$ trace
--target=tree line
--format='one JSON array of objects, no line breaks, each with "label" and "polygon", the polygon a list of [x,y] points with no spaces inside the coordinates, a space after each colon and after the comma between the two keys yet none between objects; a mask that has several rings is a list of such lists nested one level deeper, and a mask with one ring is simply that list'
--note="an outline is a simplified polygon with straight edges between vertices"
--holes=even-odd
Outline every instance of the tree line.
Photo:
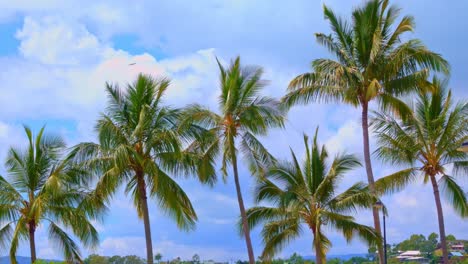
[{"label": "tree line", "polygon": [[[196,177],[202,184],[213,186],[221,179],[233,176],[238,201],[240,218],[237,226],[245,240],[249,263],[256,263],[250,235],[250,229],[260,225],[264,248],[260,255],[262,261],[269,262],[290,242],[303,234],[311,237],[317,264],[325,263],[327,253],[332,245],[325,232],[329,228],[338,230],[349,243],[356,236],[377,248],[379,262],[383,264],[383,247],[378,207],[374,206],[382,195],[393,193],[418,180],[431,183],[436,206],[443,263],[449,263],[441,198],[441,192],[461,217],[468,217],[468,206],[465,192],[456,180],[468,172],[467,154],[458,149],[468,138],[468,105],[464,100],[454,101],[447,85],[450,68],[448,62],[440,55],[428,49],[420,40],[409,38],[404,34],[414,30],[414,17],[400,15],[400,9],[385,0],[370,0],[353,9],[350,19],[337,16],[333,10],[324,5],[324,15],[331,28],[331,33],[316,33],[317,42],[327,48],[333,58],[313,59],[311,71],[294,78],[281,99],[261,95],[266,84],[261,67],[242,64],[239,56],[226,66],[218,60],[219,72],[218,112],[196,103],[180,108],[170,106],[163,100],[170,83],[170,79],[140,74],[135,81],[122,87],[112,83],[105,84],[108,100],[105,110],[96,122],[96,140],[67,147],[62,137],[46,133],[44,127],[36,133],[26,126],[27,148],[11,147],[5,165],[8,175],[0,178],[0,247],[9,248],[11,263],[16,264],[16,252],[21,241],[29,241],[32,261],[36,260],[35,232],[40,223],[47,225],[49,237],[63,253],[65,260],[72,262],[83,262],[79,244],[72,238],[71,233],[84,247],[97,248],[100,239],[92,221],[102,221],[116,191],[122,187],[133,202],[139,217],[143,222],[146,244],[146,262],[152,264],[154,260],[148,202],[154,202],[183,230],[190,231],[196,226],[197,215],[188,196],[175,180],[181,177]],[[318,128],[311,138],[304,133],[304,155],[291,150],[290,159],[283,160],[275,158],[257,137],[268,135],[269,129],[284,129],[288,111],[294,105],[333,101],[361,109],[363,149],[367,183],[357,182],[339,194],[337,190],[345,174],[363,164],[354,154],[342,153],[331,156],[326,147],[318,142]],[[240,162],[244,163],[257,182],[254,195],[256,204],[253,208],[245,208],[238,167]],[[404,166],[404,169],[378,179],[374,178],[371,158],[370,131],[376,135],[375,158],[388,164]],[[358,224],[353,216],[358,209],[372,210],[373,227]]]}]

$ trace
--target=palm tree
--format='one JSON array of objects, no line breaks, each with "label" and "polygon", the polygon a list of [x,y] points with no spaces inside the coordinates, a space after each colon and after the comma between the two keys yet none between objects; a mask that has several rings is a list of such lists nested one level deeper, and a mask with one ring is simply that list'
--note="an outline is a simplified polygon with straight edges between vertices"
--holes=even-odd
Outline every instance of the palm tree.
[{"label": "palm tree", "polygon": [[304,143],[306,151],[304,161],[299,161],[296,155],[291,149],[292,160],[279,162],[268,170],[265,177],[261,179],[256,189],[256,196],[257,202],[267,202],[273,206],[259,206],[249,209],[247,213],[249,226],[253,227],[264,222],[262,234],[265,247],[262,254],[262,259],[270,260],[279,251],[290,242],[303,233],[303,225],[307,226],[311,231],[317,264],[326,263],[326,254],[332,243],[326,236],[324,232],[326,226],[340,231],[349,242],[355,234],[372,244],[380,238],[373,228],[356,223],[353,217],[348,214],[359,207],[366,208],[372,207],[376,199],[366,190],[366,186],[362,183],[356,183],[341,194],[337,194],[337,186],[345,173],[361,165],[354,155],[338,154],[330,164],[326,147],[318,145],[316,132],[310,148],[308,136],[304,135]]},{"label": "palm tree", "polygon": [[[189,230],[194,228],[197,216],[189,199],[183,190],[170,175],[178,175],[184,173],[197,173],[196,168],[202,168],[207,176],[213,170],[206,166],[199,166],[197,162],[204,163],[194,153],[183,149],[184,143],[198,135],[198,130],[192,126],[179,127],[178,120],[180,111],[164,105],[162,99],[170,83],[168,79],[155,79],[149,76],[140,74],[134,83],[128,84],[125,90],[120,89],[118,85],[107,84],[106,88],[109,99],[106,111],[98,121],[96,127],[99,143],[82,143],[76,146],[74,150],[75,160],[86,168],[93,170],[99,177],[96,187],[96,193],[103,199],[110,199],[121,185],[125,183],[125,192],[131,196],[139,217],[143,219],[146,240],[147,262],[151,264],[154,262],[148,205],[148,196],[156,201],[160,208],[175,220],[179,228]],[[206,177],[203,182],[211,182]]]},{"label": "palm tree", "polygon": [[[453,105],[450,90],[447,94],[444,82],[434,79],[432,94],[421,92],[414,108],[414,114],[402,121],[383,113],[376,113],[376,117],[372,120],[372,124],[375,128],[379,146],[376,152],[379,158],[394,164],[408,164],[412,166],[406,170],[415,172],[402,177],[391,177],[386,181],[396,188],[401,188],[415,179],[416,171],[422,178],[424,183],[431,182],[434,194],[437,211],[443,256],[443,263],[448,263],[448,256],[442,206],[440,198],[440,186],[447,197],[450,203],[462,217],[468,217],[468,207],[466,194],[456,182],[456,177],[462,172],[466,174],[468,170],[468,158],[466,153],[457,150],[462,143],[468,139],[468,106],[466,102]],[[448,174],[446,166],[453,163],[454,168],[452,176]]]},{"label": "palm tree", "polygon": [[211,132],[209,147],[202,149],[213,161],[218,154],[222,156],[222,171],[223,177],[228,177],[227,167],[231,163],[235,184],[240,212],[243,223],[243,232],[245,239],[250,263],[255,263],[255,259],[249,232],[239,177],[238,166],[238,149],[240,148],[253,174],[262,173],[264,165],[272,162],[272,157],[256,137],[256,135],[266,135],[269,129],[275,127],[283,127],[285,113],[278,107],[280,103],[271,98],[258,95],[266,83],[262,78],[263,70],[259,67],[250,66],[242,67],[238,56],[230,65],[228,69],[224,68],[219,61],[220,77],[220,89],[219,104],[220,114],[216,114],[210,110],[199,105],[193,105],[187,109],[184,120],[195,123]]},{"label": "palm tree", "polygon": [[[313,72],[301,74],[293,79],[283,100],[287,106],[313,101],[336,102],[345,103],[361,109],[361,121],[363,136],[363,147],[366,170],[370,191],[375,193],[375,187],[370,154],[368,114],[370,102],[377,101],[381,110],[389,110],[398,111],[403,115],[409,111],[398,97],[415,91],[423,87],[429,70],[448,73],[449,65],[440,55],[430,51],[418,39],[411,39],[404,41],[402,37],[405,33],[413,31],[414,27],[414,19],[410,16],[405,16],[396,24],[400,10],[394,6],[389,6],[389,0],[369,0],[361,7],[356,8],[352,13],[352,21],[349,22],[339,17],[328,7],[324,5],[324,14],[332,29],[332,34],[317,33],[316,38],[318,43],[326,47],[336,59],[317,59],[312,62]],[[374,226],[377,232],[381,233],[378,210],[374,208],[373,213]],[[380,263],[384,263],[382,245],[379,245],[379,253]]]},{"label": "palm tree", "polygon": [[44,126],[34,138],[31,129],[25,126],[24,129],[28,139],[28,146],[26,150],[11,148],[8,153],[6,164],[9,175],[8,180],[0,176],[0,223],[5,223],[0,229],[0,248],[9,246],[11,263],[16,264],[16,252],[21,241],[29,240],[30,246],[31,262],[36,261],[36,254],[35,233],[38,226],[44,224],[48,225],[49,239],[54,242],[63,253],[66,260],[72,262],[81,261],[79,246],[62,227],[68,229],[86,246],[92,247],[98,245],[98,234],[90,221],[100,213],[89,206],[90,198],[82,188],[78,186],[86,175],[86,171],[72,165],[69,158],[60,158],[65,150],[65,143],[61,137],[44,134]]}]

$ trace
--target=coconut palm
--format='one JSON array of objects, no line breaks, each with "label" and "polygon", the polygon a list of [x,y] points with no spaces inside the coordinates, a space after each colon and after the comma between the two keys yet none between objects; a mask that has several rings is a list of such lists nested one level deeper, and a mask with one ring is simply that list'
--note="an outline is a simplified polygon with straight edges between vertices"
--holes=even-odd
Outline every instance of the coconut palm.
[{"label": "coconut palm", "polygon": [[310,147],[308,137],[304,134],[304,143],[306,151],[304,161],[299,161],[296,155],[291,149],[292,160],[288,161],[282,161],[269,168],[265,177],[260,180],[256,190],[256,196],[257,202],[266,202],[273,206],[258,206],[247,210],[248,222],[251,228],[264,222],[262,234],[265,247],[262,254],[262,259],[270,259],[285,246],[290,242],[304,233],[304,227],[309,228],[313,239],[313,250],[315,248],[316,264],[326,263],[326,253],[332,245],[324,232],[326,227],[332,228],[341,232],[348,242],[356,235],[371,243],[379,242],[379,237],[373,228],[356,223],[354,218],[348,214],[359,208],[370,208],[376,200],[367,190],[364,183],[356,183],[342,193],[337,193],[338,185],[345,173],[361,165],[355,156],[346,154],[337,154],[331,162],[326,147],[317,143],[317,131]]},{"label": "coconut palm", "polygon": [[[367,2],[362,6],[353,10],[351,23],[339,17],[328,7],[324,5],[324,15],[329,22],[332,30],[332,34],[317,33],[316,38],[318,43],[326,47],[335,58],[331,59],[317,59],[312,62],[313,72],[301,74],[293,79],[283,100],[287,106],[314,101],[334,102],[345,103],[361,109],[363,144],[366,171],[370,190],[375,193],[375,187],[370,154],[368,114],[370,102],[377,102],[382,111],[391,110],[398,111],[403,115],[409,111],[398,97],[423,88],[429,70],[448,73],[448,64],[440,55],[430,51],[418,39],[403,40],[402,35],[414,30],[414,19],[410,16],[405,16],[396,24],[400,11],[397,7],[389,5],[389,0],[372,0]],[[374,227],[380,235],[379,210],[373,209]],[[383,252],[381,244],[379,250],[380,263],[383,263]]]},{"label": "coconut palm", "polygon": [[[414,180],[416,175],[420,175],[424,183],[431,182],[436,205],[443,256],[443,263],[448,263],[448,256],[442,206],[440,196],[441,188],[454,208],[462,217],[468,217],[468,207],[466,194],[456,182],[456,177],[462,173],[467,174],[468,170],[468,157],[466,153],[457,150],[468,138],[468,106],[466,102],[454,105],[451,98],[451,92],[446,90],[446,82],[434,79],[432,94],[424,92],[420,93],[414,108],[414,113],[403,121],[385,113],[377,113],[372,123],[376,130],[379,147],[376,151],[378,157],[385,161],[396,164],[408,164],[412,166],[406,170],[415,172],[402,177],[389,177],[386,182],[396,188],[401,188]],[[450,174],[446,166],[450,164],[454,165],[454,170]]]},{"label": "coconut palm", "polygon": [[220,87],[219,106],[220,114],[215,113],[210,110],[199,105],[191,105],[186,111],[184,120],[195,123],[211,132],[210,144],[204,144],[210,146],[202,150],[213,159],[219,154],[222,160],[221,172],[225,178],[228,174],[227,170],[230,163],[232,167],[238,201],[241,217],[243,221],[243,232],[245,239],[250,263],[255,263],[255,259],[246,218],[244,203],[240,184],[238,166],[238,150],[240,149],[253,174],[262,173],[264,165],[273,161],[272,157],[255,136],[260,135],[266,135],[270,128],[283,126],[285,115],[279,107],[279,103],[273,99],[259,94],[266,83],[262,78],[263,70],[257,66],[241,67],[240,57],[237,57],[226,70],[218,60],[220,72]]},{"label": "coconut palm", "polygon": [[[107,84],[106,88],[109,99],[106,111],[97,122],[98,143],[81,143],[75,147],[74,152],[75,160],[83,166],[95,172],[99,177],[96,186],[96,192],[99,197],[107,200],[112,197],[121,185],[125,185],[125,193],[130,195],[137,210],[138,216],[143,220],[146,240],[147,262],[151,264],[154,260],[148,206],[148,198],[154,199],[162,210],[175,220],[179,228],[186,230],[190,230],[194,228],[197,216],[187,195],[171,176],[192,173],[197,173],[196,168],[201,168],[207,176],[215,169],[197,165],[203,163],[194,152],[183,149],[185,143],[194,138],[200,130],[191,126],[179,127],[178,120],[180,111],[163,104],[163,97],[170,84],[169,79],[155,79],[150,76],[140,74],[134,83],[128,84],[124,91],[117,85]],[[203,182],[211,182],[206,177]]]},{"label": "coconut palm", "polygon": [[66,231],[69,230],[86,246],[92,247],[98,245],[98,234],[90,221],[98,215],[98,211],[92,211],[90,199],[85,190],[78,186],[86,176],[86,172],[72,165],[69,158],[62,158],[65,148],[65,143],[61,137],[44,134],[44,128],[42,128],[34,139],[30,128],[24,127],[28,140],[28,146],[25,150],[14,148],[9,149],[6,165],[10,177],[5,178],[0,176],[0,248],[9,247],[11,263],[16,264],[16,253],[21,241],[29,240],[31,259],[33,263],[36,259],[36,253],[35,232],[39,225],[48,226],[49,239],[56,243],[57,248],[62,251],[66,260],[72,262],[81,261],[79,246]]}]

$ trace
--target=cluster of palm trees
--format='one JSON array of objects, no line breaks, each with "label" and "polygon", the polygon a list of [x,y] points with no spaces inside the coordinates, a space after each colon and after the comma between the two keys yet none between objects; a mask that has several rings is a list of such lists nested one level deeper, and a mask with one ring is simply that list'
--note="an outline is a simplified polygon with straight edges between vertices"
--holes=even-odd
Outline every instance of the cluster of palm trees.
[{"label": "cluster of palm trees", "polygon": [[[432,182],[436,204],[444,263],[449,263],[440,195],[441,189],[461,217],[468,217],[467,196],[455,179],[468,173],[467,154],[457,150],[468,138],[468,105],[465,101],[454,104],[445,82],[430,76],[449,75],[449,65],[442,57],[426,48],[419,40],[402,37],[405,32],[413,31],[414,23],[412,16],[405,16],[397,22],[400,10],[385,0],[371,0],[353,10],[351,21],[339,17],[330,9],[324,6],[324,14],[332,29],[332,34],[316,34],[316,39],[332,53],[334,59],[317,59],[312,62],[312,71],[298,76],[291,81],[285,96],[281,100],[259,95],[267,82],[262,79],[262,67],[242,66],[238,56],[227,68],[218,61],[220,76],[220,91],[218,113],[198,104],[174,109],[164,103],[164,95],[170,84],[169,80],[140,74],[134,82],[122,88],[113,84],[107,84],[108,104],[96,125],[97,142],[84,142],[67,149],[62,138],[44,133],[44,127],[34,136],[29,128],[25,127],[29,145],[24,149],[10,148],[6,163],[8,177],[0,177],[0,247],[10,248],[11,263],[16,263],[15,257],[19,242],[29,240],[32,260],[36,260],[35,231],[39,225],[47,226],[50,239],[57,243],[67,261],[81,261],[80,248],[67,231],[89,248],[98,245],[98,233],[91,223],[101,221],[113,196],[122,185],[133,201],[139,217],[143,220],[146,240],[147,262],[152,264],[154,260],[148,202],[154,202],[184,230],[195,228],[197,215],[187,195],[174,179],[178,177],[196,176],[202,184],[214,185],[220,176],[224,181],[230,174],[234,179],[240,213],[239,226],[244,238],[250,263],[256,263],[249,230],[261,224],[264,247],[261,257],[266,262],[308,227],[312,235],[317,263],[325,263],[327,250],[333,245],[325,233],[325,226],[339,230],[348,241],[357,236],[378,247],[380,264],[383,258],[379,212],[374,205],[382,195],[399,190],[419,177],[425,182]],[[257,137],[266,135],[271,128],[284,128],[288,108],[295,105],[319,101],[345,103],[361,109],[364,161],[368,183],[356,183],[341,193],[336,193],[339,183],[347,172],[362,164],[354,155],[342,153],[330,158],[326,147],[317,141],[318,128],[312,140],[304,134],[305,155],[298,155],[292,149],[290,161],[277,160],[263,145]],[[408,168],[375,180],[372,169],[369,133],[372,128],[377,140],[375,156],[388,163],[403,165]],[[245,209],[238,167],[240,156],[257,182],[255,193],[256,207]],[[357,224],[352,214],[361,208],[373,210],[374,227]],[[378,110],[370,114],[370,106]],[[417,100],[408,96],[417,94]]]}]

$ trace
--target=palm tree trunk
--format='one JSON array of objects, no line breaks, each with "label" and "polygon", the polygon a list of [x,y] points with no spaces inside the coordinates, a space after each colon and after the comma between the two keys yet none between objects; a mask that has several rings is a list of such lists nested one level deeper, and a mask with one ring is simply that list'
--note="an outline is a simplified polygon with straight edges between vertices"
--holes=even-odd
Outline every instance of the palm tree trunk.
[{"label": "palm tree trunk", "polygon": [[315,249],[316,253],[315,259],[316,264],[322,264],[324,263],[322,259],[321,252],[320,254],[320,250],[316,245]]},{"label": "palm tree trunk", "polygon": [[241,215],[242,225],[248,252],[249,262],[251,264],[255,264],[255,258],[254,254],[251,240],[250,236],[250,232],[248,224],[247,219],[246,213],[242,196],[241,188],[239,178],[238,171],[236,154],[234,148],[232,148],[231,153],[233,170],[235,182],[238,201],[240,211]]},{"label": "palm tree trunk", "polygon": [[[368,180],[369,189],[371,193],[376,196],[374,179],[370,154],[369,132],[368,115],[368,102],[362,102],[362,123],[364,155],[366,172]],[[378,235],[382,234],[381,230],[379,212],[378,208],[373,207],[372,214],[373,212],[374,227]],[[384,258],[383,245],[379,242],[377,246],[378,247],[379,263],[384,264]]]},{"label": "palm tree trunk", "polygon": [[30,248],[31,259],[31,263],[34,263],[36,260],[36,255],[35,236],[35,225],[34,221],[31,221],[28,223]]},{"label": "palm tree trunk", "polygon": [[431,175],[430,177],[433,188],[434,196],[436,204],[437,212],[439,227],[440,238],[442,250],[443,258],[443,263],[445,264],[449,263],[448,260],[448,253],[446,239],[444,223],[443,212],[441,203],[439,190],[437,182],[435,176]]},{"label": "palm tree trunk", "polygon": [[146,263],[149,264],[153,264],[153,257],[152,240],[151,236],[150,223],[148,207],[147,201],[146,186],[145,181],[143,175],[143,173],[139,172],[138,171],[136,175],[137,179],[137,181],[138,187],[137,185],[139,195],[141,208],[142,210],[144,223],[146,243],[147,258]]},{"label": "palm tree trunk", "polygon": [[311,227],[314,237],[314,242],[313,242],[315,250],[315,263],[317,264],[321,264],[325,263],[325,261],[321,253],[320,242],[318,238],[317,237],[315,227],[311,226],[310,229]]}]

